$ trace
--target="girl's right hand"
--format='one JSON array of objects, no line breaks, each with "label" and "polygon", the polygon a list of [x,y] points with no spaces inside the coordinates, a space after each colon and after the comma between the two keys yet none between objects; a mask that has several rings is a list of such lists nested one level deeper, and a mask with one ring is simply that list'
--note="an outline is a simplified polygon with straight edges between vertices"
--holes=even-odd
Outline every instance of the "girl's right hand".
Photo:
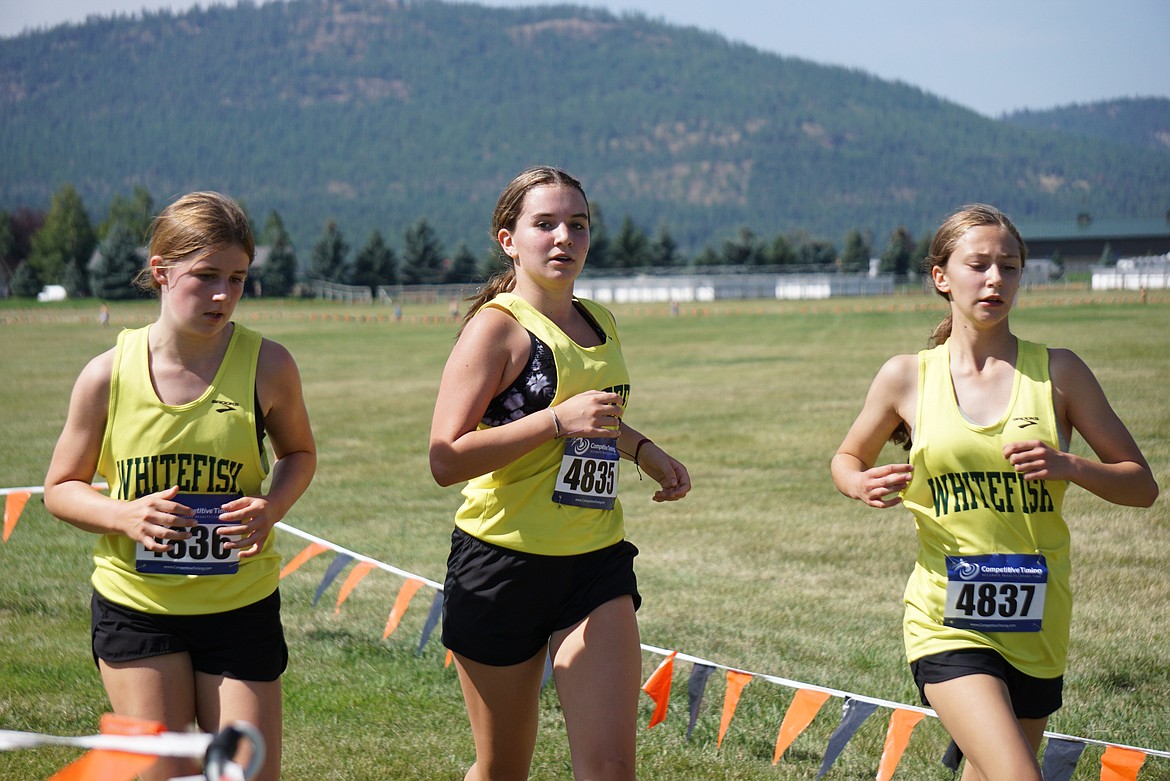
[{"label": "girl's right hand", "polygon": [[617,393],[591,390],[577,394],[553,408],[561,426],[562,436],[567,437],[594,438],[615,438],[619,436],[621,417],[623,413],[623,397]]},{"label": "girl's right hand", "polygon": [[913,467],[906,463],[895,463],[875,467],[860,472],[854,497],[872,507],[883,509],[895,506],[903,502],[900,493],[911,481]]},{"label": "girl's right hand", "polygon": [[186,540],[192,536],[189,528],[195,525],[194,509],[172,500],[180,492],[177,485],[158,492],[146,495],[129,502],[119,502],[119,526],[124,534],[136,543],[140,543],[149,551],[168,552],[171,548],[170,541]]}]

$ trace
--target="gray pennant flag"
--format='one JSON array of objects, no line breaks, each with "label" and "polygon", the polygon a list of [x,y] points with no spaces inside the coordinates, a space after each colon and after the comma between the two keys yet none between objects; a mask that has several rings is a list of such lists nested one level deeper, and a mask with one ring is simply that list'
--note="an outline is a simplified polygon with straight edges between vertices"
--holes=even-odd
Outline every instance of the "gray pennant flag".
[{"label": "gray pennant flag", "polygon": [[826,774],[860,726],[879,707],[873,703],[846,698],[842,707],[842,720],[830,739],[816,779],[820,779]]}]

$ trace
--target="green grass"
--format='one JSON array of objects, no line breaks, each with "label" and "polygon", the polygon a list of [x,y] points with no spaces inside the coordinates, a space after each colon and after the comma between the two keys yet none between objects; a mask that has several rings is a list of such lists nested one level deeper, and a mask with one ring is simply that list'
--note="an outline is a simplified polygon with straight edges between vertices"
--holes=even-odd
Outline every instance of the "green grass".
[{"label": "green grass", "polygon": [[[629,536],[641,549],[637,568],[645,603],[639,615],[643,641],[735,667],[909,704],[916,702],[900,639],[901,592],[914,558],[914,530],[905,510],[871,511],[835,492],[826,467],[879,365],[891,354],[919,349],[942,309],[937,299],[909,295],[886,299],[691,304],[673,319],[665,305],[615,306],[634,383],[628,419],[689,465],[696,489],[684,502],[663,506],[649,501],[651,487],[626,471],[621,490]],[[367,555],[441,582],[458,490],[437,488],[427,472],[426,443],[435,390],[455,333],[442,305],[411,311],[398,323],[381,307],[246,301],[238,318],[289,347],[299,362],[321,455],[317,479],[285,522]],[[281,585],[292,662],[285,679],[285,779],[460,779],[474,754],[458,685],[435,635],[421,655],[414,654],[433,591],[420,590],[396,633],[383,642],[380,634],[402,579],[378,570],[367,577],[335,616],[336,582],[315,608],[310,602],[331,557],[314,558]],[[1151,510],[1120,509],[1074,488],[1065,504],[1074,542],[1076,607],[1065,706],[1049,724],[1054,732],[1168,751],[1170,525],[1164,497]],[[88,574],[93,538],[51,518],[34,496],[9,543],[0,546],[0,728],[70,735],[91,734],[107,705],[88,647]],[[1170,296],[1155,296],[1141,307],[1133,294],[1027,293],[1012,322],[1023,337],[1072,348],[1089,363],[1150,460],[1165,492],[1170,471]],[[0,487],[40,485],[64,416],[73,379],[89,358],[112,345],[118,327],[151,321],[156,303],[114,304],[114,327],[101,329],[89,307],[0,307]],[[760,679],[749,684],[721,748],[716,741],[725,686],[721,671],[712,677],[693,738],[685,741],[687,663],[679,662],[666,723],[639,733],[639,772],[642,779],[813,779],[842,704],[833,697],[775,768],[770,758],[792,690]],[[879,708],[835,763],[828,780],[875,777],[890,712]],[[542,725],[531,777],[560,780],[571,775],[559,708],[551,685],[542,696]],[[949,779],[938,761],[948,740],[936,719],[917,726],[896,778]],[[45,779],[80,752],[69,748],[0,753],[0,779]],[[1100,747],[1088,746],[1074,779],[1098,778]],[[1139,779],[1170,779],[1170,759],[1150,757]],[[287,560],[305,545],[287,533],[278,542]],[[644,679],[662,659],[646,653]],[[654,706],[643,696],[641,726]]]}]

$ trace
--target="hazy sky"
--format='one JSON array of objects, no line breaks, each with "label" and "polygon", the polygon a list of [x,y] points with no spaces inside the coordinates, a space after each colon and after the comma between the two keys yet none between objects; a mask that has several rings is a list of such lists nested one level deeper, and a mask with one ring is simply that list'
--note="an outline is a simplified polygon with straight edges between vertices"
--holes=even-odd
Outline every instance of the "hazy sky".
[{"label": "hazy sky", "polygon": [[[606,7],[615,12],[637,12],[653,19],[712,31],[770,52],[864,70],[885,79],[900,80],[993,117],[1018,108],[1040,109],[1119,97],[1150,96],[1170,97],[1170,0],[984,0],[980,3],[913,0],[573,0],[575,5]],[[31,27],[83,21],[86,17],[169,7],[179,11],[197,4],[192,0],[0,0],[0,36],[11,36]],[[492,6],[548,5],[550,0],[478,0]],[[201,3],[234,5],[234,0]]]}]

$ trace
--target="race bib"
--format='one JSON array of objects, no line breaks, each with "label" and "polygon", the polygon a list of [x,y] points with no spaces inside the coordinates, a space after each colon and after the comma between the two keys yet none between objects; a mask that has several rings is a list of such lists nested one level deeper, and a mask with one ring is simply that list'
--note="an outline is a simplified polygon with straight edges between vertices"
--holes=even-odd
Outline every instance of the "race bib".
[{"label": "race bib", "polygon": [[239,495],[210,494],[179,494],[173,500],[191,508],[198,525],[190,528],[192,536],[185,540],[158,540],[171,543],[171,551],[149,551],[139,542],[137,546],[136,561],[136,571],[143,573],[183,575],[214,575],[231,574],[239,571],[238,549],[226,549],[224,545],[227,541],[240,539],[241,535],[225,536],[214,533],[219,527],[239,525],[239,522],[222,522],[218,519],[223,504],[239,498]]},{"label": "race bib", "polygon": [[619,453],[614,439],[571,438],[565,440],[565,446],[552,497],[553,501],[559,504],[609,510],[615,506]]},{"label": "race bib", "polygon": [[1044,556],[1028,554],[990,554],[984,555],[946,558],[948,582],[944,615],[944,625],[985,632],[1040,632],[1044,606],[1048,572]]}]

